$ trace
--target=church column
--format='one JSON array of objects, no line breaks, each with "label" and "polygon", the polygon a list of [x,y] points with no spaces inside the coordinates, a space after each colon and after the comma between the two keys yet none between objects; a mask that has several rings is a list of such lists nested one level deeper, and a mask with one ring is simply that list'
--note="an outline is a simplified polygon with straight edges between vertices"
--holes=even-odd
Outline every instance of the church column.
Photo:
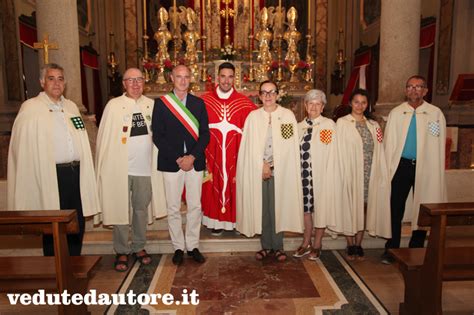
[{"label": "church column", "polygon": [[[46,1],[36,1],[37,28],[38,40],[41,41],[44,35],[48,33],[50,42],[59,44],[59,50],[49,50],[49,62],[59,64],[64,68],[67,84],[65,93],[67,98],[70,99],[77,104],[81,112],[85,112],[86,110],[82,102],[81,76],[80,63],[79,36],[77,10],[77,0],[50,0]],[[43,66],[43,52],[40,52],[40,67]]]},{"label": "church column", "polygon": [[404,101],[405,95],[405,82],[412,75],[418,74],[419,68],[419,41],[421,9],[421,0],[389,0],[391,1],[381,1],[380,51],[379,76],[379,90],[376,110],[377,114],[386,115],[390,109]]}]

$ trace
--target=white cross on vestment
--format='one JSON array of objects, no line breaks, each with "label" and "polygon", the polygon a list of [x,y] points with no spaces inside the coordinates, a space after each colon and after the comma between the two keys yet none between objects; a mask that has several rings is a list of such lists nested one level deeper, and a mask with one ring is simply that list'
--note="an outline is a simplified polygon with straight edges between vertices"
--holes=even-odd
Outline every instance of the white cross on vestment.
[{"label": "white cross on vestment", "polygon": [[221,132],[222,136],[222,153],[223,175],[223,188],[221,194],[222,201],[222,205],[221,212],[224,213],[226,212],[225,205],[225,193],[227,186],[228,180],[228,176],[226,166],[226,142],[227,134],[231,131],[235,131],[241,134],[242,133],[242,129],[231,123],[227,119],[227,105],[224,105],[223,117],[221,121],[217,123],[213,123],[209,124],[209,128],[217,130]]}]

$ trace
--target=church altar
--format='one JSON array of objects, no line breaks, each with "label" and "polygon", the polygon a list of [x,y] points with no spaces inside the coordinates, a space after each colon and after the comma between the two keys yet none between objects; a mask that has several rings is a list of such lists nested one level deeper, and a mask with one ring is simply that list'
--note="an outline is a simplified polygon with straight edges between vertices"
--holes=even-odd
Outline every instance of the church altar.
[{"label": "church altar", "polygon": [[[239,0],[219,0],[173,1],[169,7],[162,1],[143,0],[142,46],[137,54],[144,73],[146,83],[144,93],[150,97],[157,97],[172,89],[170,74],[173,67],[179,64],[186,64],[191,70],[191,92],[199,95],[213,88],[219,65],[226,61],[232,62],[236,68],[234,87],[258,104],[258,89],[261,82],[268,80],[277,82],[281,92],[279,96],[280,104],[293,110],[298,119],[302,119],[304,115],[303,98],[307,90],[317,87],[326,90],[325,81],[325,73],[315,68],[325,69],[318,64],[325,61],[325,54],[316,59],[316,48],[319,41],[326,47],[328,39],[314,36],[319,25],[315,20],[318,3],[309,0],[304,2],[286,1],[287,7],[283,6],[281,1]],[[112,52],[109,59],[109,66],[113,72],[117,66]]]},{"label": "church altar", "polygon": [[[255,96],[260,83],[268,79],[276,81],[284,92],[296,97],[315,87],[326,91],[327,20],[319,16],[326,17],[327,1],[287,1],[265,0],[184,0],[164,1],[142,0],[142,18],[135,19],[136,27],[125,25],[127,43],[135,42],[139,43],[137,50],[127,49],[127,61],[138,58],[146,79],[145,94],[152,96],[171,90],[170,71],[176,64],[186,64],[192,71],[192,92],[197,93],[208,90],[214,84],[218,65],[227,60],[232,62],[236,67],[235,89]],[[125,20],[129,21],[132,16],[131,1],[125,0]],[[112,51],[109,66],[113,72],[117,68]]]}]

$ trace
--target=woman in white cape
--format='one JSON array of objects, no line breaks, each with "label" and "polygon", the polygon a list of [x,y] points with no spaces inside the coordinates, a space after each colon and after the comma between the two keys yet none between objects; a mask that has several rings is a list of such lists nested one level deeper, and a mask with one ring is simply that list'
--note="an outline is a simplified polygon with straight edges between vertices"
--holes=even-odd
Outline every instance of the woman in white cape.
[{"label": "woman in white cape", "polygon": [[[304,214],[304,231],[303,242],[292,256],[298,258],[308,255],[308,260],[317,260],[321,254],[322,240],[326,228],[333,231],[342,232],[342,208],[336,204],[340,199],[335,193],[340,190],[339,172],[336,157],[336,125],[332,119],[321,116],[327,101],[326,95],[320,90],[314,89],[307,92],[304,101],[307,117],[298,123],[300,144]],[[311,236],[315,229],[314,242],[311,244]]]},{"label": "woman in white cape", "polygon": [[350,99],[351,113],[337,120],[336,132],[338,136],[337,146],[338,150],[338,160],[340,165],[342,184],[342,196],[341,200],[344,208],[349,210],[350,216],[344,216],[344,231],[347,241],[347,255],[350,260],[356,259],[363,260],[364,252],[361,244],[365,230],[372,236],[378,236],[386,238],[391,238],[390,207],[390,184],[382,142],[383,138],[382,130],[377,122],[370,118],[368,107],[368,94],[366,90],[356,89],[352,94]]},{"label": "woman in white cape", "polygon": [[276,84],[270,81],[261,82],[259,94],[263,105],[260,109],[252,111],[247,118],[244,126],[242,140],[240,145],[237,164],[236,219],[236,230],[249,237],[260,233],[262,249],[255,254],[256,260],[262,260],[273,255],[277,261],[285,261],[287,257],[283,248],[283,231],[302,232],[303,216],[301,178],[299,151],[299,141],[297,133],[297,123],[294,114],[289,110],[280,106],[276,103],[278,92]]}]

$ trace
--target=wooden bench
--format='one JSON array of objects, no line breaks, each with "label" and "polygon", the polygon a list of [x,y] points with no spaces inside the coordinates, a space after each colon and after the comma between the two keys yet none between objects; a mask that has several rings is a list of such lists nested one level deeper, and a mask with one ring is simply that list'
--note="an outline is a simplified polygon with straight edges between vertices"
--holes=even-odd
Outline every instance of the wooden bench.
[{"label": "wooden bench", "polygon": [[474,280],[474,236],[469,238],[469,242],[465,244],[448,244],[446,239],[447,227],[474,225],[474,203],[444,203],[440,204],[421,204],[418,222],[419,227],[431,227],[428,241],[427,248],[410,248],[390,249],[389,251],[399,263],[399,267],[404,279],[405,287],[404,302],[400,304],[400,314],[442,314],[442,281],[465,281]]},{"label": "wooden bench", "polygon": [[[86,292],[89,279],[91,275],[91,271],[101,258],[100,256],[69,256],[69,252],[66,237],[68,233],[78,233],[79,227],[75,210],[47,211],[0,211],[0,235],[36,235],[53,234],[55,256],[51,257],[36,256],[0,257],[0,292],[12,293],[17,292],[35,292],[40,289],[50,292],[56,292],[61,293],[66,290],[71,294],[78,293],[82,294]],[[58,309],[60,314],[82,314],[87,313],[87,306],[83,304],[78,306],[70,305],[60,305]]]}]

